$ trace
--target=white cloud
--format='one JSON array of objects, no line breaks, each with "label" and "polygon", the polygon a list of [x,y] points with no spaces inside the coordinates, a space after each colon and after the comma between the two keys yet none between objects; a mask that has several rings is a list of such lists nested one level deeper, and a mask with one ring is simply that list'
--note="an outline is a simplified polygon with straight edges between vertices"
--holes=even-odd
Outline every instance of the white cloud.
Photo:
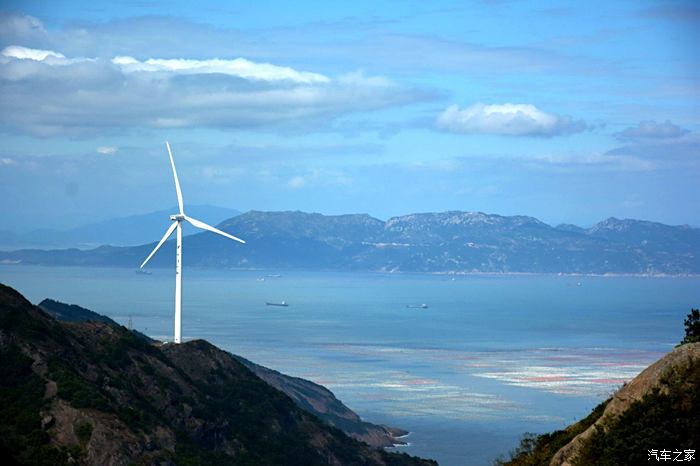
[{"label": "white cloud", "polygon": [[156,59],[152,58],[145,61],[139,61],[132,57],[126,56],[117,56],[112,59],[112,63],[119,66],[125,73],[138,72],[157,72],[161,71],[184,74],[212,74],[217,73],[235,76],[245,79],[267,81],[288,81],[307,84],[318,83],[328,83],[331,79],[321,74],[295,70],[289,67],[279,66],[267,63],[256,63],[243,58],[238,58],[230,60],[222,59],[197,60],[191,59]]},{"label": "white cloud", "polygon": [[117,147],[111,146],[99,146],[101,147],[97,147],[96,152],[100,154],[107,155],[113,155],[117,153],[119,149]]},{"label": "white cloud", "polygon": [[21,46],[12,45],[3,49],[1,53],[5,57],[20,59],[28,59],[38,61],[42,61],[49,57],[59,58],[60,59],[66,57],[62,54],[50,50],[34,49]]},{"label": "white cloud", "polygon": [[230,60],[163,59],[153,58],[142,62],[131,57],[119,56],[109,60],[96,58],[68,57],[56,51],[15,46],[4,48],[0,56],[0,124],[41,136],[97,132],[105,129],[144,126],[157,128],[208,127],[230,128],[278,125],[284,123],[300,128],[311,119],[328,121],[340,115],[389,107],[426,99],[425,92],[404,88],[383,77],[367,76],[361,71],[332,78],[324,75],[266,63],[257,63],[241,58]]},{"label": "white cloud", "polygon": [[0,53],[0,64],[7,64],[13,61],[25,62],[27,61],[40,63],[52,66],[65,66],[85,62],[93,62],[97,60],[93,58],[78,57],[76,58],[68,58],[61,53],[50,50],[37,49],[14,45],[12,45],[3,49]]},{"label": "white cloud", "polygon": [[658,123],[652,120],[641,121],[636,127],[630,127],[620,132],[615,134],[615,137],[620,140],[651,139],[671,139],[678,138],[690,132],[674,124],[669,120]]},{"label": "white cloud", "polygon": [[582,131],[587,127],[582,121],[575,122],[571,118],[545,112],[530,104],[505,104],[489,105],[481,103],[477,103],[463,109],[457,105],[453,105],[444,110],[437,118],[437,127],[445,131],[466,134],[491,134],[517,136],[551,136]]}]

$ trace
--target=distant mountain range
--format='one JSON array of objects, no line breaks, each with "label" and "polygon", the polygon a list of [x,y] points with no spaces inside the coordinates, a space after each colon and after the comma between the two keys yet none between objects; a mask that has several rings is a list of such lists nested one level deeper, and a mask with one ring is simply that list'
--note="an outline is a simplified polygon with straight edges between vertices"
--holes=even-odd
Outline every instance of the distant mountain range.
[{"label": "distant mountain range", "polygon": [[[700,274],[700,229],[687,226],[672,226],[646,221],[610,218],[586,229],[570,225],[551,226],[528,216],[504,216],[473,212],[422,213],[391,218],[385,222],[364,214],[332,216],[299,212],[267,212],[251,211],[221,222],[217,227],[245,239],[248,243],[241,245],[209,233],[193,234],[184,243],[185,262],[189,265],[235,268],[255,268],[377,271],[394,272],[491,273],[674,274]],[[76,265],[137,267],[155,245],[151,243],[133,247],[117,247],[105,246],[90,250],[23,250],[0,253],[0,261],[50,265]],[[171,240],[153,259],[153,267],[171,267],[174,262],[174,245]]]},{"label": "distant mountain range", "polygon": [[[69,229],[62,230],[54,229],[40,229],[22,233],[4,230],[0,230],[0,249],[7,250],[26,248],[69,248],[90,249],[101,245],[132,246],[146,243],[162,235],[169,222],[169,215],[177,212],[177,206],[167,209],[144,214],[116,218]],[[192,216],[208,223],[215,224],[241,213],[233,209],[207,205],[193,205],[188,207],[188,213]],[[186,230],[186,234],[197,231],[193,228]]]}]

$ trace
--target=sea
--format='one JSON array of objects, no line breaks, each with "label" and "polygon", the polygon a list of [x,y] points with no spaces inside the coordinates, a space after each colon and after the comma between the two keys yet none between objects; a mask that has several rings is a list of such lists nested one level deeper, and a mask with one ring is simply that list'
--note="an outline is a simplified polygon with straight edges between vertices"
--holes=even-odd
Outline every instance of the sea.
[{"label": "sea", "polygon": [[[183,339],[205,339],[226,350],[273,369],[322,384],[367,421],[395,426],[410,431],[399,451],[434,459],[444,466],[487,465],[515,448],[524,432],[541,433],[562,428],[583,417],[627,381],[671,349],[683,338],[683,320],[691,308],[700,306],[700,277],[567,276],[549,275],[455,275],[229,270],[186,267],[183,276]],[[161,340],[173,339],[174,270],[154,268],[149,276],[124,268],[55,267],[0,265],[0,282],[12,286],[36,303],[47,297],[89,308]],[[265,305],[285,301],[288,307]]]}]

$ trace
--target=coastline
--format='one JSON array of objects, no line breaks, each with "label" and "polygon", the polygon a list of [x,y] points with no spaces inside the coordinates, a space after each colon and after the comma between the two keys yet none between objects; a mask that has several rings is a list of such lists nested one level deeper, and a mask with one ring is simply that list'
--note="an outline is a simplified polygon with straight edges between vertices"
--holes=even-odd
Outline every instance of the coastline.
[{"label": "coastline", "polygon": [[409,437],[412,433],[413,432],[408,432],[404,434],[399,436],[394,436],[393,438],[394,440],[398,440],[399,442],[395,443],[390,447],[386,447],[388,448],[392,448],[409,447],[412,445],[411,442],[404,441],[400,440]]},{"label": "coastline", "polygon": [[[516,271],[463,271],[459,270],[439,271],[423,271],[383,270],[339,269],[311,268],[270,268],[216,267],[197,265],[193,265],[189,268],[220,271],[225,270],[247,272],[268,272],[272,271],[284,273],[291,272],[295,273],[302,272],[359,273],[386,275],[408,275],[431,276],[463,277],[470,276],[498,277],[517,276],[587,277],[603,278],[610,277],[657,278],[695,278],[700,277],[700,273],[679,273],[675,274],[658,272],[635,273],[631,272],[538,272]],[[127,269],[137,268],[136,266],[115,264],[111,265],[75,264],[61,264],[27,263],[20,260],[4,259],[0,261],[0,266],[18,266],[86,268]],[[150,269],[166,270],[170,268],[155,265]],[[0,251],[1,254],[9,251]]]}]

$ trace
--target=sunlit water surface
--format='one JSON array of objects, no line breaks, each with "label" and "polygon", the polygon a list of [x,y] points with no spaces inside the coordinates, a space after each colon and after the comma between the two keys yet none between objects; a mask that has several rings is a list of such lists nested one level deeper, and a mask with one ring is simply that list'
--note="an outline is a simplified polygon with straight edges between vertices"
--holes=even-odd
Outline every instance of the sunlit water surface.
[{"label": "sunlit water surface", "polygon": [[[265,272],[186,268],[184,277],[183,332],[185,339],[202,338],[263,365],[323,384],[366,420],[394,425],[412,431],[402,451],[436,459],[443,465],[485,465],[514,447],[523,431],[542,432],[563,427],[586,414],[616,388],[673,347],[682,337],[683,319],[691,307],[700,305],[700,278],[524,276],[455,276],[281,271]],[[72,268],[1,265],[0,282],[13,286],[35,303],[47,297],[82,305],[126,325],[130,318],[134,327],[158,339],[172,338],[174,272],[157,268],[152,275],[135,274],[133,270],[112,268]],[[289,307],[266,306],[265,302],[288,301]],[[406,307],[426,303],[427,309]]]}]

